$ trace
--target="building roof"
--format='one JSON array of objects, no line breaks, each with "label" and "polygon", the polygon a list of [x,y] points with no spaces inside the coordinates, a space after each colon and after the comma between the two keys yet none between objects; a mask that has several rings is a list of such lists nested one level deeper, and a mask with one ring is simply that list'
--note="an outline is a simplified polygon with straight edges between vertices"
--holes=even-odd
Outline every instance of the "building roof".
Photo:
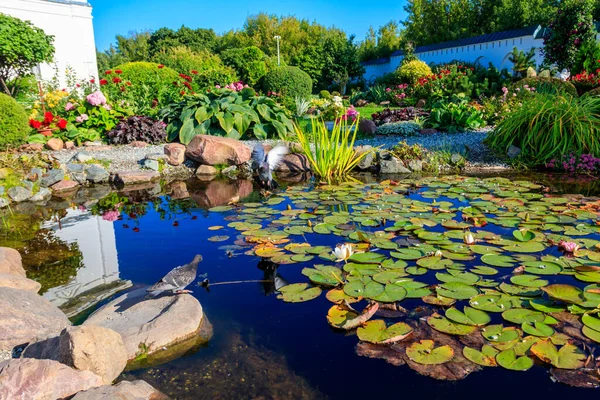
[{"label": "building roof", "polygon": [[74,5],[91,7],[91,4],[86,0],[42,0],[45,1],[55,3],[70,5]]},{"label": "building roof", "polygon": [[390,57],[385,57],[381,58],[370,60],[363,62],[362,61],[362,65],[375,65],[386,64],[390,62]]}]

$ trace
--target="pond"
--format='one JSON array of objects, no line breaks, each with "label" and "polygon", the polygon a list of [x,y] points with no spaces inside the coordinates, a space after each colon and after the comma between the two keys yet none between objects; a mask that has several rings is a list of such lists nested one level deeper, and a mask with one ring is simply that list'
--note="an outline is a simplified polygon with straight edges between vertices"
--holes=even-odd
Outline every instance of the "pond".
[{"label": "pond", "polygon": [[[187,263],[199,252],[203,257],[197,281],[190,287],[213,325],[214,336],[207,344],[186,349],[178,359],[123,373],[120,379],[142,379],[176,399],[321,399],[340,399],[406,395],[427,398],[467,397],[479,393],[487,398],[504,398],[511,393],[555,399],[594,393],[565,383],[591,388],[600,384],[597,361],[600,320],[595,316],[600,299],[598,200],[600,189],[593,180],[584,183],[558,176],[513,176],[499,177],[429,177],[380,181],[375,177],[337,186],[315,186],[313,182],[290,185],[275,193],[260,193],[251,181],[185,181],[116,193],[102,187],[87,189],[70,199],[55,199],[46,206],[22,206],[3,216],[2,245],[20,249],[29,277],[42,283],[41,293],[78,323],[121,290],[151,285],[176,266]],[[344,243],[352,243],[352,257],[337,262],[331,251]],[[569,241],[580,247],[574,254],[568,251]],[[207,288],[198,284],[207,278]]]}]

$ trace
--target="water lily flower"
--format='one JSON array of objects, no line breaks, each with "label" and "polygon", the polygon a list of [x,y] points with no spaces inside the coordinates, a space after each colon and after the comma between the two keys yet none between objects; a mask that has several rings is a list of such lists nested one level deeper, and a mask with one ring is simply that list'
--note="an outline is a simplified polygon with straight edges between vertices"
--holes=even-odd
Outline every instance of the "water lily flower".
[{"label": "water lily flower", "polygon": [[576,252],[579,248],[579,247],[580,246],[573,242],[568,242],[561,240],[558,244],[559,249],[561,249],[568,253],[572,253]]},{"label": "water lily flower", "polygon": [[354,253],[353,249],[351,244],[343,244],[342,246],[338,245],[332,252],[335,257],[337,262],[341,261],[345,261],[349,259]]},{"label": "water lily flower", "polygon": [[464,237],[464,243],[468,245],[471,245],[475,243],[475,239],[472,234],[471,232],[467,232]]}]

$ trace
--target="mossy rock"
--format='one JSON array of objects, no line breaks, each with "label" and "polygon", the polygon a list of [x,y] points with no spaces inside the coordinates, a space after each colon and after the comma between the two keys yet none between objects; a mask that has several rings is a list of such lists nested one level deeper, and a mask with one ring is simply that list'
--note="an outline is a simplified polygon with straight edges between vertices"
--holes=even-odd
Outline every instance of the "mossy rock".
[{"label": "mossy rock", "polygon": [[522,89],[526,85],[530,87],[534,87],[538,93],[549,93],[553,94],[562,93],[566,93],[574,97],[579,97],[576,87],[572,83],[556,78],[551,77],[549,78],[537,76],[539,77],[530,77],[519,80],[512,85],[512,90],[517,88]]}]

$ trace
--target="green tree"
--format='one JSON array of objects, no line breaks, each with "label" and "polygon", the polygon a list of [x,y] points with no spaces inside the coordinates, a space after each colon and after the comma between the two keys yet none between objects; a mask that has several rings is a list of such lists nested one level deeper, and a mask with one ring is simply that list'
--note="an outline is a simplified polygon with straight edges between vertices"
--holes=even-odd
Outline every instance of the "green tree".
[{"label": "green tree", "polygon": [[130,62],[141,61],[148,61],[150,56],[149,49],[149,41],[151,34],[147,32],[131,32],[128,36],[116,35],[118,53],[122,55],[124,59]]},{"label": "green tree", "polygon": [[122,64],[129,61],[117,50],[117,48],[111,44],[108,49],[103,52],[97,52],[97,63],[99,71],[105,71],[110,69],[117,65]]},{"label": "green tree", "polygon": [[509,56],[509,61],[513,63],[513,72],[514,76],[526,77],[528,68],[533,67],[535,68],[535,60],[534,62],[536,48],[532,48],[526,53],[517,49],[515,46]]},{"label": "green tree", "polygon": [[176,31],[168,28],[161,28],[153,32],[148,39],[149,53],[151,57],[161,51],[167,50],[172,47],[185,46],[189,48],[193,51],[198,52],[203,50],[214,51],[217,44],[217,36],[212,29],[193,29],[183,26]]},{"label": "green tree", "polygon": [[267,57],[262,50],[255,46],[250,46],[243,48],[234,48],[223,51],[220,56],[226,66],[227,65],[235,69],[238,75],[244,83],[253,86],[258,82],[258,80],[268,72],[268,68]]},{"label": "green tree", "polygon": [[2,91],[15,98],[19,90],[21,78],[31,74],[32,69],[39,64],[53,61],[54,53],[53,36],[47,35],[43,30],[32,25],[30,22],[21,20],[4,14],[0,14],[0,86]]}]

